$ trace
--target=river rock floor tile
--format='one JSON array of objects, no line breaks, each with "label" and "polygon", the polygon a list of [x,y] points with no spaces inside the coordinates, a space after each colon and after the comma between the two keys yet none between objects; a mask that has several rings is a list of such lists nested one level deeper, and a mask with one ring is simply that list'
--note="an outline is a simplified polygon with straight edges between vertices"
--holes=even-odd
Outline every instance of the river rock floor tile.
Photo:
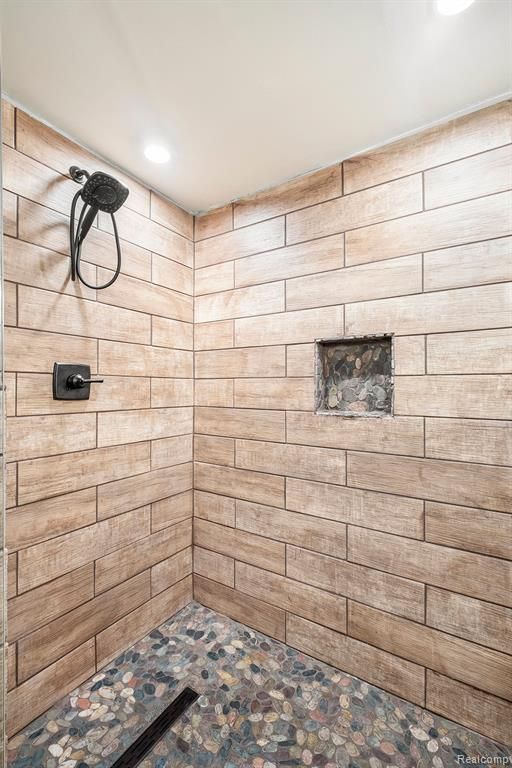
[{"label": "river rock floor tile", "polygon": [[8,768],[108,768],[186,684],[202,694],[154,748],[140,764],[140,768],[275,768],[282,766],[333,768],[376,768],[443,767],[480,763],[511,764],[512,751],[488,739],[288,647],[193,602],[164,624],[145,637],[9,741]]}]

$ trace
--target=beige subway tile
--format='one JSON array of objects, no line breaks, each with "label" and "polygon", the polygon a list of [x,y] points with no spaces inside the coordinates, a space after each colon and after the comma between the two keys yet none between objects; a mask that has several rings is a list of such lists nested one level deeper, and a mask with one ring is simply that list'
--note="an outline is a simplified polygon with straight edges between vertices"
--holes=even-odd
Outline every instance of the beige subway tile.
[{"label": "beige subway tile", "polygon": [[434,375],[415,377],[401,376],[395,380],[395,414],[447,417],[463,417],[497,419],[512,418],[512,375],[472,375],[471,365],[464,375]]},{"label": "beige subway tile", "polygon": [[349,529],[348,544],[348,558],[357,563],[450,590],[492,602],[512,606],[512,597],[510,586],[512,575],[512,563],[494,558],[428,543],[354,527]]},{"label": "beige subway tile", "polygon": [[98,668],[102,668],[109,661],[159,625],[186,605],[192,600],[192,577],[186,577],[176,584],[156,596],[134,611],[105,629],[96,636],[97,664]]},{"label": "beige subway tile", "polygon": [[217,582],[206,579],[199,575],[194,575],[194,598],[202,604],[207,606],[218,612],[229,615],[235,620],[243,623],[259,631],[284,642],[285,638],[285,612],[280,609],[230,588]]},{"label": "beige subway tile", "polygon": [[195,412],[195,433],[226,437],[243,438],[285,442],[285,413],[281,411],[246,409],[196,407]]},{"label": "beige subway tile", "polygon": [[503,101],[498,104],[426,129],[415,135],[409,136],[366,153],[349,159],[344,162],[344,189],[346,193],[430,168],[497,147],[512,141],[511,120],[511,101]]},{"label": "beige subway tile", "polygon": [[278,249],[267,253],[263,253],[239,259],[234,262],[235,278],[235,286],[239,287],[308,275],[312,276],[318,273],[341,268],[344,264],[344,236],[340,234]]},{"label": "beige subway tile", "polygon": [[510,609],[437,588],[427,587],[427,608],[426,621],[428,625],[447,633],[481,644],[485,637],[485,646],[507,653],[512,653],[512,610]]},{"label": "beige subway tile", "polygon": [[431,291],[502,282],[512,279],[512,237],[499,238],[430,252],[424,255],[424,291]]},{"label": "beige subway tile", "polygon": [[129,188],[130,192],[125,205],[145,215],[149,215],[149,190],[116,167],[109,166],[98,157],[45,124],[18,109],[17,114],[16,128],[17,150],[32,157],[68,177],[69,167],[74,164],[91,169],[101,170],[113,176]]},{"label": "beige subway tile", "polygon": [[240,468],[319,481],[328,481],[340,484],[345,484],[345,451],[335,449],[296,445],[289,442],[282,445],[249,439],[236,441],[236,466]]},{"label": "beige subway tile", "polygon": [[17,398],[17,374],[13,372],[11,373],[4,373],[3,379],[4,379],[4,401],[5,417],[16,416]]},{"label": "beige subway tile", "polygon": [[421,375],[425,374],[426,357],[424,336],[400,336],[394,338],[394,348],[395,364],[394,371],[396,375]]},{"label": "beige subway tile", "polygon": [[152,441],[151,446],[151,469],[159,469],[192,461],[193,453],[193,438],[192,434],[186,434],[173,437],[164,438]]},{"label": "beige subway tile", "polygon": [[288,377],[308,377],[314,375],[314,343],[308,344],[299,344],[291,345],[286,347],[286,372]]},{"label": "beige subway tile", "polygon": [[[213,349],[215,350],[232,347],[234,343],[234,320],[224,320],[204,323],[199,323],[194,326],[194,347],[196,351]],[[196,360],[201,358],[196,355]]]},{"label": "beige subway tile", "polygon": [[200,490],[243,499],[273,506],[284,507],[284,478],[277,476],[245,470],[199,463],[195,467],[195,487]]},{"label": "beige subway tile", "polygon": [[98,417],[98,447],[151,440],[183,434],[191,434],[193,427],[193,408],[151,408],[150,409],[100,413]]},{"label": "beige subway tile", "polygon": [[[69,249],[69,211],[63,214],[53,211],[43,206],[20,197],[18,204],[18,235],[20,239],[58,252],[67,257]],[[112,269],[116,262],[116,247],[113,235],[96,228],[92,227],[87,236],[87,243],[84,247],[82,254],[84,261],[104,267]],[[147,280],[151,280],[151,253],[147,250],[120,238],[122,253],[122,273]]]},{"label": "beige subway tile", "polygon": [[8,604],[8,638],[10,643],[44,626],[58,617],[66,613],[90,599],[94,596],[94,566],[92,562],[82,567],[61,576],[49,583],[41,585],[10,600]]},{"label": "beige subway tile", "polygon": [[7,690],[10,691],[16,687],[17,661],[17,653],[16,644],[9,644],[7,647]]},{"label": "beige subway tile", "polygon": [[283,609],[290,613],[306,618],[343,633],[346,631],[346,599],[274,573],[242,563],[237,562],[235,566],[235,581],[237,590]]},{"label": "beige subway tile", "polygon": [[226,291],[235,288],[234,275],[234,262],[225,262],[195,270],[194,277],[195,295],[198,296],[212,293],[220,291]]},{"label": "beige subway tile", "polygon": [[447,674],[451,677],[471,685],[478,685],[488,692],[512,700],[512,667],[508,656],[493,650],[444,633],[435,629],[360,604],[348,602],[348,633],[359,640],[436,671]]},{"label": "beige subway tile", "polygon": [[224,206],[199,215],[195,216],[195,240],[196,242],[202,239],[215,236],[231,230],[233,227],[233,205],[230,203]]},{"label": "beige subway tile", "polygon": [[70,492],[147,471],[150,463],[149,443],[140,443],[123,446],[86,450],[52,457],[27,460],[18,465],[18,501],[20,505]]},{"label": "beige subway tile", "polygon": [[471,360],[471,374],[504,373],[512,372],[512,329],[497,329],[471,332],[435,335],[427,337],[427,369],[430,374],[455,374],[468,373],[468,360]]},{"label": "beige subway tile", "polygon": [[18,204],[17,200],[17,196],[6,190],[2,190],[2,204],[3,226],[3,234],[14,238],[17,237],[17,230],[18,226],[17,221],[17,208]]},{"label": "beige subway tile", "polygon": [[352,486],[391,493],[407,495],[413,492],[416,496],[431,500],[471,506],[477,506],[498,511],[509,511],[512,500],[512,468],[473,464],[457,461],[447,461],[362,453],[348,453],[347,483]]},{"label": "beige subway tile", "polygon": [[[92,414],[68,414],[62,415],[11,417],[6,420],[6,448],[7,454],[11,460],[21,460],[58,454],[76,449],[85,450],[96,447],[96,416]],[[79,435],[78,441],[74,438]]]},{"label": "beige subway tile", "polygon": [[4,144],[2,150],[2,179],[3,187],[15,194],[46,206],[69,216],[72,199],[76,191],[76,187],[71,180],[32,158]]},{"label": "beige subway tile", "polygon": [[422,178],[419,174],[396,180],[359,192],[341,197],[288,215],[286,233],[287,243],[293,243],[369,225],[422,211]]},{"label": "beige subway tile", "polygon": [[[106,290],[98,293],[97,298],[100,303],[160,316],[184,322],[193,322],[193,300],[192,295],[186,295],[170,288],[174,287],[173,283],[169,288],[158,285],[156,280],[152,283],[124,275],[119,275],[114,284]],[[98,268],[98,279],[101,285],[105,283],[114,275],[111,271]]]},{"label": "beige subway tile", "polygon": [[76,492],[50,499],[46,499],[23,506],[14,508],[8,511],[6,525],[6,545],[10,551],[28,547],[86,526],[96,522],[96,488],[87,488]]},{"label": "beige subway tile", "polygon": [[150,516],[148,508],[141,508],[110,520],[106,520],[22,550],[18,552],[19,564],[18,581],[20,594],[73,570],[149,534]]},{"label": "beige subway tile", "polygon": [[423,518],[423,502],[418,499],[409,498],[344,487],[337,485],[287,478],[286,494],[287,508],[297,512],[350,524],[384,531],[418,539],[423,538],[424,523]]},{"label": "beige subway tile", "polygon": [[500,465],[512,465],[512,423],[504,421],[469,419],[433,419],[427,418],[425,425],[425,456],[432,458]]},{"label": "beige subway tile", "polygon": [[5,326],[14,326],[18,325],[18,289],[17,285],[11,282],[3,282],[3,289],[4,297],[3,302],[4,322]]},{"label": "beige subway tile", "polygon": [[195,322],[207,322],[280,312],[285,310],[285,300],[284,281],[263,285],[258,285],[196,297],[195,302]]},{"label": "beige subway tile", "polygon": [[192,554],[192,546],[187,548],[153,566],[151,570],[151,592],[153,596],[171,587],[178,582],[192,574],[192,567],[193,563]]},{"label": "beige subway tile", "polygon": [[93,675],[96,669],[95,660],[95,648],[94,639],[91,639],[10,692],[8,696],[7,706],[9,711],[8,726],[8,733],[12,736],[46,710],[53,704],[85,680]]},{"label": "beige subway tile", "polygon": [[[93,300],[96,298],[96,291],[89,288],[79,281],[73,282],[71,278],[69,258],[45,248],[13,238],[4,238],[4,278],[13,282]],[[81,271],[86,280],[92,284],[96,284],[96,267],[84,262],[81,266]]]},{"label": "beige subway tile", "polygon": [[505,327],[509,324],[512,307],[512,284],[495,285],[446,291],[413,296],[383,299],[345,306],[346,334],[359,335],[388,332],[404,335],[469,330],[487,328]]},{"label": "beige subway tile", "polygon": [[152,342],[153,346],[166,347],[174,349],[193,350],[194,341],[193,324],[157,316],[152,316]]},{"label": "beige subway tile", "polygon": [[341,166],[339,164],[305,175],[245,198],[237,200],[234,205],[234,227],[242,227],[260,221],[288,213],[297,209],[317,204],[329,199],[338,197],[342,194],[341,171]]},{"label": "beige subway tile", "polygon": [[191,489],[175,495],[152,503],[151,508],[152,532],[158,531],[169,526],[193,516],[193,491]]},{"label": "beige subway tile", "polygon": [[[115,214],[120,237],[138,246],[181,263],[189,267],[193,267],[193,243],[158,223],[124,207]],[[103,231],[112,232],[112,226],[109,214],[99,213],[99,226]]]},{"label": "beige subway tile", "polygon": [[285,375],[285,346],[268,346],[263,349],[243,348],[228,350],[218,350],[207,352],[195,352],[195,374],[197,378],[225,378],[230,375],[238,378],[253,377],[273,377]]},{"label": "beige subway tile", "polygon": [[196,435],[194,438],[194,457],[196,461],[227,466],[234,466],[235,456],[235,440],[231,438],[217,437],[202,435]]},{"label": "beige subway tile", "polygon": [[415,621],[423,622],[425,613],[425,588],[424,584],[357,564],[287,545],[287,575],[297,580],[303,581],[319,588],[339,594],[356,601],[386,610],[392,613],[409,618]]},{"label": "beige subway tile", "polygon": [[425,509],[425,537],[427,541],[448,546],[512,560],[512,515],[506,512],[502,513],[467,507],[460,507],[449,504],[427,502]]},{"label": "beige subway tile", "polygon": [[18,328],[7,328],[4,333],[5,343],[5,369],[11,371],[44,372],[51,373],[55,361],[67,363],[75,363],[78,358],[81,363],[89,365],[93,374],[97,372],[97,346],[98,342],[94,339],[51,333],[46,333],[39,330],[29,330]]},{"label": "beige subway tile", "polygon": [[236,505],[236,528],[262,536],[271,535],[272,539],[341,558],[346,557],[346,526],[341,523],[284,510],[277,510],[263,505],[237,500]]},{"label": "beige subway tile", "polygon": [[181,208],[171,201],[160,196],[151,190],[151,207],[150,211],[151,219],[191,240],[193,239],[194,219],[193,215]]},{"label": "beige subway tile", "polygon": [[289,344],[310,342],[317,338],[326,337],[335,337],[343,334],[344,324],[343,306],[338,306],[318,309],[311,309],[292,312],[284,312],[276,315],[239,319],[235,320],[235,343],[236,347],[253,346],[264,346],[270,344]]},{"label": "beige subway tile", "polygon": [[284,217],[281,217],[253,225],[198,242],[195,247],[195,267],[199,268],[222,262],[228,261],[283,246],[285,234],[284,227]]},{"label": "beige subway tile", "polygon": [[429,670],[426,673],[427,688],[426,705],[428,709],[460,723],[467,727],[505,744],[509,738],[512,730],[512,707],[510,703],[486,693]]},{"label": "beige subway tile", "polygon": [[[111,589],[115,586],[125,582],[137,574],[148,569],[192,544],[192,524],[190,518],[138,540],[103,557],[98,558],[95,562],[95,594],[101,593]],[[148,591],[149,589],[149,570],[148,572]]]},{"label": "beige subway tile", "polygon": [[123,375],[192,378],[193,373],[193,355],[190,351],[172,350],[146,345],[121,343],[99,340],[99,373],[115,375],[123,371]]},{"label": "beige subway tile", "polygon": [[223,525],[235,527],[235,499],[201,491],[194,490],[194,516],[206,520]]},{"label": "beige subway tile", "polygon": [[5,499],[7,508],[15,506],[17,502],[17,463],[7,463],[5,466],[5,475],[6,497]]},{"label": "beige subway tile", "polygon": [[13,105],[4,98],[2,98],[1,104],[2,142],[12,147],[15,147],[15,109]]},{"label": "beige subway tile", "polygon": [[352,638],[288,613],[286,631],[287,643],[298,650],[311,655],[348,673],[365,679],[369,682],[417,704],[424,705],[424,671],[422,667]]},{"label": "beige subway tile", "polygon": [[90,412],[148,408],[150,404],[150,379],[145,379],[122,376],[116,376],[106,377],[101,385],[90,387],[90,398],[86,400],[66,401],[54,400],[52,392],[52,374],[20,373],[17,376],[17,416],[32,416],[46,414],[68,414],[74,411],[82,413]]},{"label": "beige subway tile", "polygon": [[195,405],[207,407],[232,407],[234,404],[234,397],[233,393],[234,385],[233,380],[217,379],[210,380],[206,379],[196,379],[194,383]]},{"label": "beige subway tile", "polygon": [[46,668],[55,661],[71,651],[109,625],[150,599],[150,576],[149,571],[128,580],[102,595],[96,597],[55,620],[19,641],[18,680],[23,681]]},{"label": "beige subway tile", "polygon": [[19,307],[19,325],[28,328],[59,333],[71,333],[75,335],[108,338],[120,341],[135,341],[143,344],[150,342],[150,317],[141,313],[84,300],[69,296],[20,285],[18,289]]},{"label": "beige subway tile", "polygon": [[347,265],[380,260],[443,248],[511,234],[510,209],[512,202],[512,196],[508,191],[499,194],[415,214],[351,231],[346,234],[345,247],[345,260]]},{"label": "beige subway tile", "polygon": [[235,528],[223,526],[206,520],[196,519],[193,533],[195,545],[229,556],[235,556],[237,560],[244,561],[274,572],[285,574],[285,544]]},{"label": "beige subway tile", "polygon": [[370,451],[378,451],[410,455],[423,455],[423,420],[419,418],[395,418],[351,419],[301,412],[287,412],[287,438],[289,442],[307,445],[316,445],[326,447]]},{"label": "beige subway tile", "polygon": [[141,507],[172,495],[184,492],[192,488],[192,463],[187,463],[165,468],[153,470],[142,475],[135,475],[101,485],[98,489],[98,519],[111,518],[136,507]]},{"label": "beige subway tile", "polygon": [[233,558],[203,548],[195,545],[194,550],[194,572],[229,587],[234,587],[235,583],[235,562]]},{"label": "beige subway tile", "polygon": [[194,405],[193,399],[194,387],[194,383],[192,379],[151,378],[151,406],[154,408],[181,408]]},{"label": "beige subway tile", "polygon": [[17,566],[18,558],[17,553],[9,553],[7,559],[7,599],[9,600],[17,595],[18,591],[17,576]]},{"label": "beige subway tile", "polygon": [[425,209],[448,205],[473,198],[492,194],[508,190],[512,187],[512,146],[511,144],[427,170],[424,175]]},{"label": "beige subway tile", "polygon": [[286,281],[286,310],[294,310],[352,302],[364,301],[392,296],[400,296],[422,292],[422,258],[420,254],[381,262],[376,262],[338,270],[326,273],[320,273]]},{"label": "beige subway tile", "polygon": [[236,379],[234,383],[234,403],[237,408],[252,408],[298,410],[305,411],[314,409],[314,379],[310,378],[270,378]]},{"label": "beige subway tile", "polygon": [[193,269],[170,259],[160,256],[157,254],[152,254],[152,282],[170,289],[192,296],[193,294],[194,280]]}]

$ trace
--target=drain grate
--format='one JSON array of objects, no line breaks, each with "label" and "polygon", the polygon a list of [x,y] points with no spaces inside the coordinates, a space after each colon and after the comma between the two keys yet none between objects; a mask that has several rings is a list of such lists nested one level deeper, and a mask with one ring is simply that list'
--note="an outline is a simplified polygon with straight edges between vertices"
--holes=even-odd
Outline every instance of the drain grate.
[{"label": "drain grate", "polygon": [[135,768],[162,737],[169,728],[198,698],[199,694],[189,687],[185,687],[181,692],[151,724],[146,729],[138,738],[117,760],[111,768]]}]

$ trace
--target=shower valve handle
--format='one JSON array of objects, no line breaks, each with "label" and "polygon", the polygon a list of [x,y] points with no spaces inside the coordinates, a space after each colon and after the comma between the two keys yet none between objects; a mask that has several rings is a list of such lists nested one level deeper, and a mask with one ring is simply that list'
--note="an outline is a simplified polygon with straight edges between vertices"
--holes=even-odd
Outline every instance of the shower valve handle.
[{"label": "shower valve handle", "polygon": [[104,379],[99,379],[85,378],[80,374],[75,374],[68,377],[67,381],[67,385],[69,389],[80,389],[84,388],[87,384],[98,383],[103,383]]}]

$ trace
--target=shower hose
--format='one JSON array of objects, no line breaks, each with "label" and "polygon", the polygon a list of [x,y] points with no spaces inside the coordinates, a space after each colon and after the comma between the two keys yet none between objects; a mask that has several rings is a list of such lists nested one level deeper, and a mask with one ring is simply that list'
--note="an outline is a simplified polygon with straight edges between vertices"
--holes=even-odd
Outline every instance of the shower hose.
[{"label": "shower hose", "polygon": [[107,288],[113,284],[119,275],[121,268],[121,249],[117,227],[113,213],[110,214],[112,223],[117,252],[117,262],[116,269],[113,276],[109,281],[102,285],[93,285],[86,281],[82,275],[80,270],[81,250],[84,238],[82,235],[82,227],[85,215],[91,207],[87,202],[82,207],[75,233],[75,216],[77,203],[82,193],[81,188],[74,196],[71,207],[70,222],[70,244],[71,270],[72,280],[75,281],[77,277],[86,286],[95,290],[99,290]]}]

